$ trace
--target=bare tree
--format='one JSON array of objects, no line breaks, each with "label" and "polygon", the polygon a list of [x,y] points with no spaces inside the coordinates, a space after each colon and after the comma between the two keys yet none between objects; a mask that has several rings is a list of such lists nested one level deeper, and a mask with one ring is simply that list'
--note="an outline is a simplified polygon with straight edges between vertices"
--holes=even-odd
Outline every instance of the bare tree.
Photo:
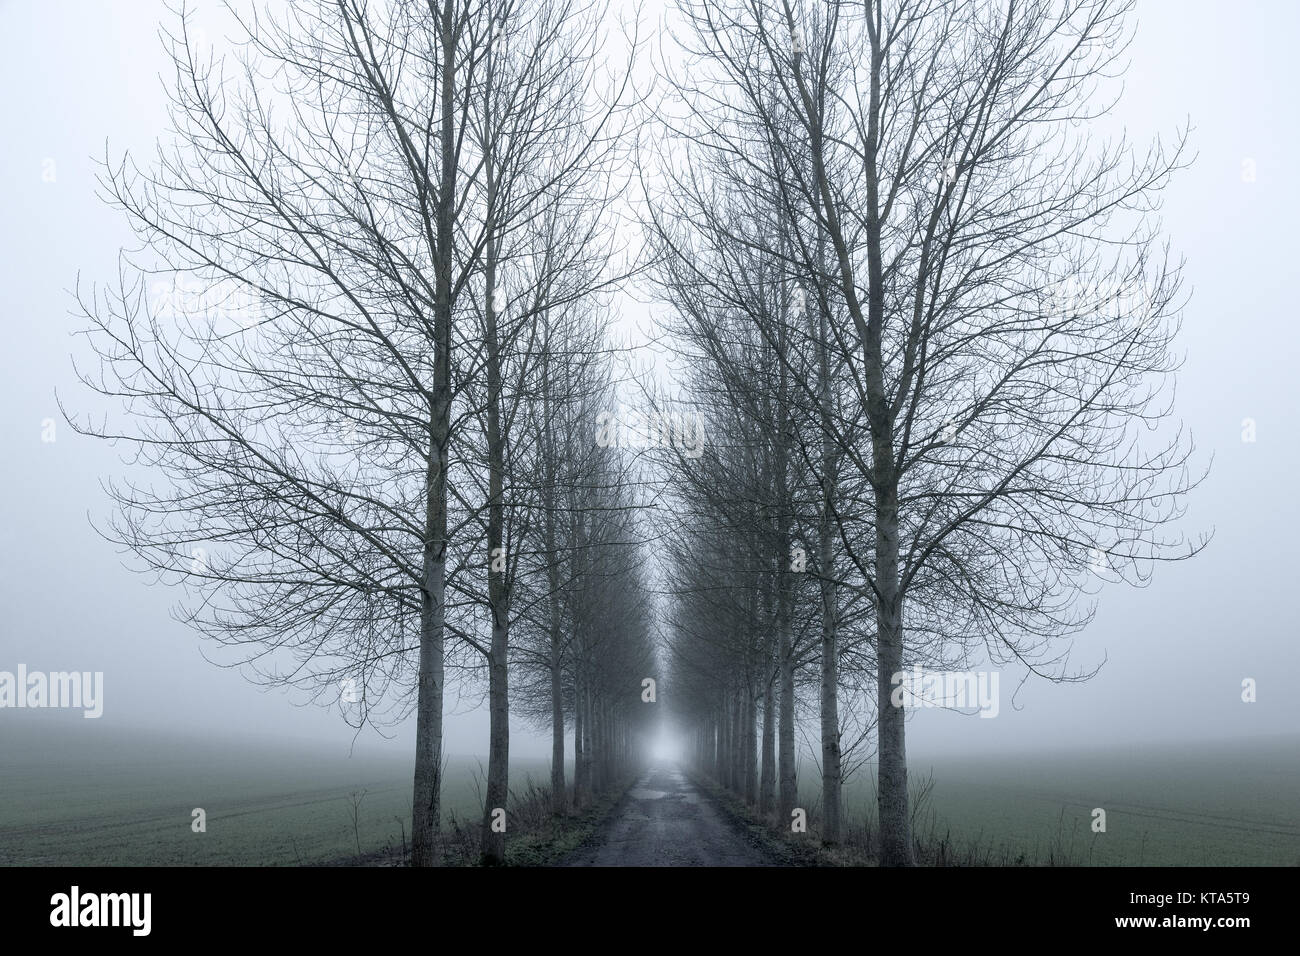
[{"label": "bare tree", "polygon": [[[416,713],[412,864],[433,864],[439,823],[447,632],[469,639],[472,628],[448,620],[449,598],[477,599],[469,578],[483,566],[470,542],[480,509],[472,472],[452,481],[453,449],[478,437],[474,430],[485,260],[576,196],[572,185],[599,168],[619,105],[556,103],[582,85],[581,69],[598,44],[593,8],[537,2],[514,20],[534,24],[505,81],[488,82],[497,4],[446,0],[381,8],[361,0],[321,1],[270,14],[232,15],[242,36],[237,61],[203,62],[191,44],[185,10],[167,38],[173,56],[172,129],[148,172],[128,159],[104,167],[104,192],[130,219],[143,248],[123,258],[117,286],[81,297],[98,363],[82,381],[125,407],[129,426],[78,422],[87,433],[130,442],[150,479],[114,486],[122,515],[109,532],[153,570],[189,588],[183,617],[215,640],[240,650],[271,681],[304,686],[339,702],[357,724]],[[575,285],[555,279],[576,263],[565,250],[590,251],[579,232],[543,272],[521,281],[516,326],[496,338],[509,349],[540,308],[575,297]],[[505,647],[499,647],[495,722],[503,725]],[[505,754],[498,752],[490,787],[503,790]],[[502,476],[503,428],[489,454]],[[489,389],[499,401],[505,382],[497,376]]]},{"label": "bare tree", "polygon": [[575,510],[581,506],[584,492],[599,485],[604,454],[589,427],[612,402],[604,313],[587,314],[583,303],[570,308],[548,310],[541,335],[539,397],[529,405],[527,427],[535,444],[532,473],[537,499],[537,513],[522,537],[521,560],[529,565],[519,580],[519,636],[512,648],[520,676],[515,698],[523,715],[549,730],[552,740],[551,788],[554,814],[568,812],[565,735],[573,700],[572,674],[577,633],[580,548]]},{"label": "bare tree", "polygon": [[537,434],[527,429],[525,408],[546,388],[543,350],[551,344],[547,323],[589,317],[590,311],[573,308],[618,281],[609,268],[614,248],[609,229],[621,119],[627,115],[628,63],[607,102],[590,95],[609,24],[605,5],[552,0],[497,4],[482,79],[482,113],[474,122],[483,164],[484,253],[481,368],[486,382],[480,413],[487,479],[484,501],[487,566],[486,602],[492,636],[483,651],[488,666],[490,733],[482,857],[488,865],[504,862],[505,833],[491,821],[494,810],[504,806],[508,792],[509,682],[511,607],[521,542],[538,506],[533,455]]},{"label": "bare tree", "polygon": [[[871,534],[841,533],[845,554],[871,591],[876,617],[879,788],[882,864],[912,863],[902,708],[888,702],[909,654],[931,659],[982,647],[992,659],[1017,661],[1052,679],[1071,679],[1053,645],[1089,619],[1077,600],[1098,554],[1115,575],[1142,581],[1151,561],[1185,557],[1199,547],[1162,533],[1194,481],[1186,469],[1190,448],[1179,432],[1151,452],[1137,444],[1138,431],[1167,417],[1163,394],[1175,368],[1170,346],[1176,329],[1178,272],[1161,254],[1154,212],[1160,190],[1181,161],[1181,144],[1135,157],[1127,144],[1090,145],[1078,122],[1107,110],[1094,93],[1123,52],[1129,3],[1106,0],[1023,0],[995,6],[954,0],[801,3],[791,0],[681,0],[688,67],[671,75],[688,114],[673,129],[690,155],[664,194],[681,198],[684,222],[720,234],[713,196],[688,170],[703,168],[781,203],[780,237],[730,232],[729,239],[786,266],[814,292],[821,308],[847,321],[830,327],[828,344],[849,367],[846,416],[823,423],[848,468],[867,486]],[[834,508],[841,531],[857,519],[847,500]],[[1095,291],[1062,298],[1070,287]]]}]

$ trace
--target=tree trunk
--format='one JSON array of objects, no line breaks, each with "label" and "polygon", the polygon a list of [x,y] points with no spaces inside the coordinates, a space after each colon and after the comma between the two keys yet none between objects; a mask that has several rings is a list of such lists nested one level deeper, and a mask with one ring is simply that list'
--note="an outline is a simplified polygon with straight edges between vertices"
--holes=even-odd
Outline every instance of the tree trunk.
[{"label": "tree trunk", "polygon": [[789,634],[790,628],[788,620],[783,628],[780,680],[781,685],[779,727],[779,819],[789,821],[797,800],[797,778],[794,718],[794,678],[793,655]]},{"label": "tree trunk", "polygon": [[582,775],[584,799],[589,803],[596,792],[596,784],[594,778],[594,724],[597,718],[593,705],[592,693],[588,684],[584,679],[583,690],[584,724],[583,769]]},{"label": "tree trunk", "polygon": [[898,532],[896,492],[881,494],[877,514],[877,550],[876,565],[877,585],[880,595],[877,607],[878,712],[879,814],[881,837],[881,866],[913,865],[914,857],[908,803],[904,708],[892,706],[893,675],[902,671],[903,626],[898,571]]},{"label": "tree trunk", "polygon": [[[436,834],[440,824],[440,806],[444,677],[442,613],[444,594],[445,564],[431,543],[426,544],[424,561],[426,583],[422,597],[419,679],[417,702],[416,750],[414,774],[411,866],[433,866],[437,863]],[[441,512],[441,527],[445,533],[445,507]],[[439,524],[435,516],[432,536],[436,537]],[[435,495],[429,495],[429,509],[433,511]]]},{"label": "tree trunk", "polygon": [[776,801],[775,733],[776,719],[775,683],[770,672],[765,675],[764,690],[761,770],[760,774],[759,811],[761,817],[767,818],[773,813]]},{"label": "tree trunk", "polygon": [[567,807],[567,789],[565,767],[565,726],[563,706],[560,662],[556,647],[553,643],[550,682],[552,713],[552,765],[551,769],[552,809],[555,815],[565,815]]},{"label": "tree trunk", "polygon": [[603,703],[595,701],[591,709],[592,720],[590,724],[591,734],[591,789],[593,796],[603,792],[605,787],[606,751],[606,740],[607,726]]},{"label": "tree trunk", "polygon": [[575,744],[574,809],[579,810],[586,806],[583,791],[583,785],[585,718],[585,710],[581,683],[575,674],[574,690],[575,730],[574,728]]},{"label": "tree trunk", "polygon": [[[508,800],[509,711],[508,672],[509,640],[509,559],[504,538],[505,512],[504,489],[506,446],[502,423],[502,366],[498,317],[502,303],[497,301],[498,269],[500,241],[497,235],[497,223],[501,212],[495,161],[495,137],[489,102],[485,123],[486,133],[484,172],[487,198],[484,323],[487,390],[488,510],[488,601],[491,624],[491,642],[488,660],[489,680],[489,752],[481,849],[483,865],[499,865],[505,862],[505,829],[508,825],[508,815],[503,818]],[[489,61],[489,87],[493,65]]]},{"label": "tree trunk", "polygon": [[483,864],[498,865],[505,861],[505,831],[492,825],[494,811],[506,809],[508,794],[509,727],[508,710],[508,670],[507,665],[508,629],[504,621],[493,626],[491,657],[489,661],[489,710],[490,730],[488,771],[485,795],[485,827],[482,844]]},{"label": "tree trunk", "polygon": [[[554,499],[552,499],[546,515],[548,562],[550,681],[552,740],[552,765],[551,769],[552,809],[556,815],[565,815],[567,802],[565,763],[565,721],[563,691],[562,621],[559,590],[560,584],[560,573],[555,543]],[[548,486],[553,487],[554,474],[553,469]],[[549,457],[553,459],[554,447],[552,442]]]},{"label": "tree trunk", "polygon": [[[779,820],[788,823],[797,801],[797,778],[795,738],[794,657],[792,622],[791,551],[793,542],[791,514],[792,510],[788,483],[789,411],[791,400],[786,362],[779,360],[778,373],[777,433],[774,444],[774,465],[776,474],[777,538],[777,621],[779,645],[780,712],[779,719]],[[783,321],[777,331],[777,350],[784,356],[787,346],[786,325]]]},{"label": "tree trunk", "polygon": [[883,58],[878,30],[872,30],[866,174],[867,204],[866,236],[868,271],[868,311],[863,348],[868,420],[872,442],[872,482],[875,490],[876,548],[878,707],[878,776],[882,866],[909,866],[915,864],[908,803],[904,708],[892,706],[893,675],[902,670],[904,640],[899,555],[899,519],[898,480],[894,458],[894,421],[887,396],[883,359],[884,289],[883,243],[877,161],[880,130],[880,80]]},{"label": "tree trunk", "polygon": [[[829,581],[822,581],[823,617],[821,651],[821,711],[820,716],[822,771],[822,794],[823,810],[822,843],[829,846],[836,845],[842,840],[841,799],[842,776],[837,694],[837,640],[834,587]],[[823,545],[824,558],[830,548]]]},{"label": "tree trunk", "polygon": [[[821,732],[823,821],[822,826],[822,844],[829,846],[839,845],[843,837],[841,801],[842,795],[842,773],[840,732],[838,714],[838,601],[834,561],[834,537],[833,518],[837,483],[836,452],[832,428],[832,388],[829,358],[829,317],[819,302],[816,310],[819,371],[819,406],[822,435],[821,475],[823,497],[818,530],[818,569],[822,610],[820,726]],[[819,241],[818,262],[822,259]]]},{"label": "tree trunk", "polygon": [[745,784],[744,796],[748,805],[755,806],[757,799],[758,781],[756,725],[757,717],[757,696],[752,682],[747,680],[745,695],[745,714],[743,739]]},{"label": "tree trunk", "polygon": [[744,781],[744,756],[743,747],[745,739],[744,728],[744,701],[739,691],[734,691],[731,695],[731,708],[733,715],[732,750],[732,767],[731,771],[732,783],[731,789],[739,795],[743,793]]},{"label": "tree trunk", "polygon": [[430,866],[436,863],[436,833],[440,824],[440,804],[444,679],[444,644],[447,513],[447,480],[451,403],[451,281],[454,235],[452,221],[456,182],[454,102],[453,90],[456,40],[453,28],[454,0],[443,0],[441,38],[443,59],[440,95],[440,186],[436,210],[435,312],[434,317],[435,361],[430,439],[431,445],[426,472],[426,505],[419,671],[417,699],[416,751],[413,789],[412,866]]}]

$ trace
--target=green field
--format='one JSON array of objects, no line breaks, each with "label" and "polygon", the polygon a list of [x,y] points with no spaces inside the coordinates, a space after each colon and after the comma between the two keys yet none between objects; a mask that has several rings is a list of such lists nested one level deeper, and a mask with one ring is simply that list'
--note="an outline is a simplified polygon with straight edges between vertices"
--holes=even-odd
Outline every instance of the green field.
[{"label": "green field", "polygon": [[[356,853],[349,795],[363,791],[358,830],[363,853],[401,844],[403,826],[409,840],[410,758],[398,751],[351,758],[321,745],[274,741],[199,741],[152,732],[130,733],[101,725],[0,720],[0,864],[109,864],[288,865],[350,860]],[[912,783],[933,771],[932,798],[918,811],[917,830],[922,839],[944,836],[969,859],[1133,865],[1300,865],[1300,738],[1289,737],[1175,748],[1152,745],[1128,750],[912,761]],[[443,813],[473,819],[479,812],[479,762],[472,758],[450,758]],[[871,820],[872,779],[866,771],[845,786],[851,824]],[[511,764],[514,788],[549,778],[546,761],[519,761]],[[801,801],[816,806],[816,769],[808,765],[801,778]],[[1092,808],[1107,809],[1107,833],[1094,835],[1090,828]],[[207,833],[191,833],[191,810],[199,806],[207,810]]]},{"label": "green field", "polygon": [[[0,865],[289,865],[349,860],[356,855],[350,794],[365,792],[360,804],[357,831],[363,853],[401,845],[403,826],[410,835],[411,760],[398,753],[352,759],[315,743],[293,747],[276,741],[242,743],[199,741],[165,735],[23,724],[0,721]],[[448,762],[443,816],[477,817],[481,805],[475,781],[482,778],[477,759],[451,757]],[[512,788],[549,778],[549,762],[512,761]],[[191,832],[192,810],[199,806],[207,812],[207,832]]]},{"label": "green field", "polygon": [[[1300,737],[1278,737],[1190,746],[1150,744],[1127,749],[930,760],[913,757],[908,775],[915,793],[920,778],[933,774],[932,796],[916,817],[916,834],[924,840],[948,836],[962,858],[1103,865],[1300,865]],[[873,819],[873,782],[868,770],[845,785],[851,823]],[[801,781],[801,798],[814,806],[818,798],[816,769],[810,766]],[[1106,833],[1092,833],[1093,808],[1106,809]]]}]

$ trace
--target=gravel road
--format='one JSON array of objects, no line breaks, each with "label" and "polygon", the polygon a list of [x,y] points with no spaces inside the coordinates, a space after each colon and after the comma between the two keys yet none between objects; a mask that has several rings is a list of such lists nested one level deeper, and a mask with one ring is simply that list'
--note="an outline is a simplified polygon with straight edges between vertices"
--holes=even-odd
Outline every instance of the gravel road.
[{"label": "gravel road", "polygon": [[769,866],[773,863],[743,835],[717,808],[711,800],[673,766],[659,766],[648,771],[626,795],[591,844],[575,851],[563,865],[571,866]]}]

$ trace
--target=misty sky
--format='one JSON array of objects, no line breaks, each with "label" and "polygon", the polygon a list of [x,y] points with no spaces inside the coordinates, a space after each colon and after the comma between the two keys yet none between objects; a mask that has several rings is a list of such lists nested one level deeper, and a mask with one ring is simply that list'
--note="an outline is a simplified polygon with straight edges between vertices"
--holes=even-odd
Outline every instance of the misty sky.
[{"label": "misty sky", "polygon": [[[1095,622],[1075,640],[1073,659],[1080,669],[1107,663],[1088,685],[1028,683],[1010,705],[1017,675],[1003,674],[1001,714],[994,720],[923,711],[909,724],[908,755],[1182,740],[1300,732],[1300,649],[1295,621],[1297,518],[1295,481],[1300,454],[1294,247],[1300,204],[1297,199],[1294,38],[1300,28],[1300,5],[1286,0],[1240,3],[1141,0],[1124,99],[1097,134],[1123,128],[1139,144],[1191,121],[1194,162],[1167,190],[1164,223],[1175,255],[1184,255],[1191,297],[1180,342],[1187,359],[1178,383],[1177,413],[1196,438],[1200,466],[1213,460],[1210,476],[1192,497],[1185,532],[1214,531],[1212,545],[1194,561],[1160,567],[1148,589],[1105,588]],[[334,741],[344,749],[353,734],[340,717],[277,692],[264,692],[204,660],[200,640],[168,615],[178,595],[133,573],[89,525],[111,513],[99,480],[122,472],[115,449],[73,433],[57,411],[55,391],[71,410],[97,407],[73,376],[74,282],[113,279],[119,246],[131,240],[123,219],[95,197],[95,159],[132,149],[143,162],[165,122],[160,74],[167,65],[156,34],[162,3],[0,0],[0,34],[9,40],[0,65],[0,192],[4,335],[0,353],[0,669],[104,671],[106,727],[150,726],[213,735],[253,733]],[[449,717],[446,746],[451,753],[486,752],[486,713]],[[511,754],[542,756],[550,744],[518,727]],[[1241,702],[1241,681],[1258,681],[1258,702]],[[1256,422],[1256,442],[1242,442],[1243,419]],[[45,419],[56,419],[56,441],[41,441]],[[626,321],[643,320],[642,308],[632,306]]]}]

